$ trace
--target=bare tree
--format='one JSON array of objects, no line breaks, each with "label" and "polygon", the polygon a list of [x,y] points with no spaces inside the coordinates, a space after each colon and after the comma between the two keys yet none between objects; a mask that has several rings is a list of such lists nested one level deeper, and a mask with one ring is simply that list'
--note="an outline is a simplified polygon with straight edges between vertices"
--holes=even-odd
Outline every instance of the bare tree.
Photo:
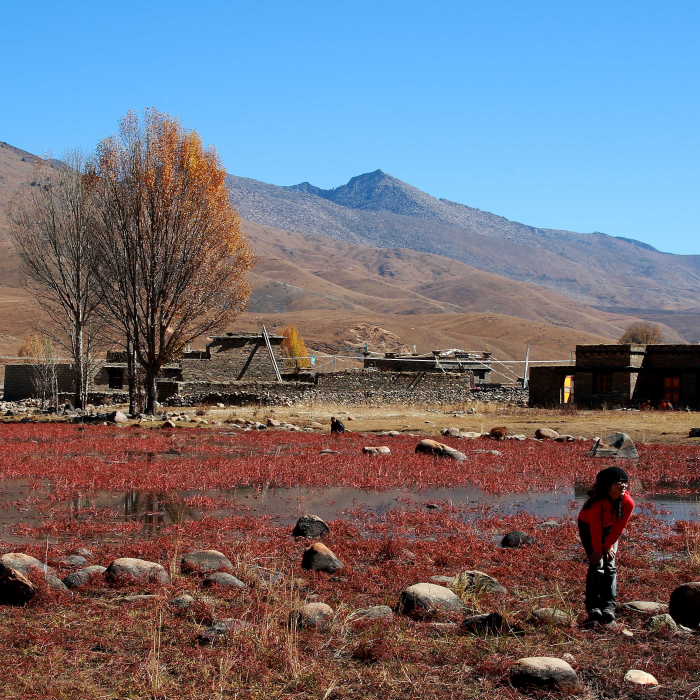
[{"label": "bare tree", "polygon": [[617,342],[621,344],[657,344],[663,341],[663,334],[662,330],[659,326],[652,323],[644,322],[636,322],[629,325],[625,330],[623,334]]},{"label": "bare tree", "polygon": [[20,257],[28,285],[34,297],[53,323],[56,337],[66,346],[72,359],[74,380],[74,400],[77,407],[86,404],[90,370],[89,356],[97,340],[96,309],[101,300],[91,271],[93,230],[94,220],[89,179],[85,177],[84,160],[76,154],[67,159],[66,167],[58,167],[43,164],[29,200],[16,207],[12,215],[12,238]]},{"label": "bare tree", "polygon": [[163,366],[177,358],[188,342],[221,326],[242,310],[250,293],[245,276],[252,263],[252,254],[241,232],[239,218],[230,201],[225,182],[226,175],[213,151],[204,149],[197,133],[184,131],[176,120],[150,109],[142,122],[130,113],[122,122],[119,136],[101,143],[94,168],[100,223],[96,237],[96,272],[105,306],[126,339],[133,345],[136,360],[145,373],[146,411],[153,414],[157,400],[156,379]]},{"label": "bare tree", "polygon": [[58,409],[58,383],[57,358],[52,340],[45,334],[36,333],[27,337],[18,353],[20,357],[24,357],[31,361],[29,365],[30,377],[35,396],[41,399],[42,407],[51,406]]}]

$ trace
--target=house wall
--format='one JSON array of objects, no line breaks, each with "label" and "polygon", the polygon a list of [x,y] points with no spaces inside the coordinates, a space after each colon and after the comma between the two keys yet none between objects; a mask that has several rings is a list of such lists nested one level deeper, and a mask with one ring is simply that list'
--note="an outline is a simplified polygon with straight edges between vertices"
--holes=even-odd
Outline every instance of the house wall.
[{"label": "house wall", "polygon": [[[37,396],[34,379],[37,366],[30,364],[15,364],[5,366],[4,401],[17,401]],[[73,393],[73,381],[71,365],[67,364],[55,364],[58,394]]]},{"label": "house wall", "polygon": [[[528,387],[529,391],[529,407],[551,407],[560,405],[562,401],[562,395],[564,380],[567,375],[574,374],[575,368],[571,366],[532,366],[529,371]],[[575,386],[576,393],[579,386]]]}]

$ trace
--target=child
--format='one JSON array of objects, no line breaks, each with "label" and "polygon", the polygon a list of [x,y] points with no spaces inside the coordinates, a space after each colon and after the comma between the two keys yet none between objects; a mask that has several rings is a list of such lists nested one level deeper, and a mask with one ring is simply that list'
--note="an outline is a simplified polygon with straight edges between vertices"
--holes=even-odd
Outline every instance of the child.
[{"label": "child", "polygon": [[331,434],[339,434],[345,432],[345,427],[343,423],[339,420],[334,417],[331,417],[331,421],[330,430]]},{"label": "child", "polygon": [[615,619],[615,604],[617,593],[617,572],[615,560],[619,538],[629,520],[635,505],[634,501],[627,492],[629,480],[627,473],[623,469],[616,467],[610,467],[598,473],[593,487],[579,514],[578,524],[581,540],[589,560],[589,564],[586,581],[586,607],[588,614],[588,622],[612,623]]}]

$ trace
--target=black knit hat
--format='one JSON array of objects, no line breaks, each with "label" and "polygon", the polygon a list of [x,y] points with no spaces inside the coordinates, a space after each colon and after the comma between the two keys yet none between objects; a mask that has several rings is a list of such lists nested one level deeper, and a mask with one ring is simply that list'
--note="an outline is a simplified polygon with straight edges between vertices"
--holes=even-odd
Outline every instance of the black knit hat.
[{"label": "black knit hat", "polygon": [[596,486],[605,489],[609,488],[612,485],[619,482],[628,483],[629,479],[628,475],[622,468],[616,467],[609,467],[602,470],[596,475]]}]

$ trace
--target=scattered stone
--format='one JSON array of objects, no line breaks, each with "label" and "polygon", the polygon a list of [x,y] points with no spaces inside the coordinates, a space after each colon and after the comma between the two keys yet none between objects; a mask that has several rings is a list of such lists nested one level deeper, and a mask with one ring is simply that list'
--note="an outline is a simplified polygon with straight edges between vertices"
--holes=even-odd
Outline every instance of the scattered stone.
[{"label": "scattered stone", "polygon": [[109,417],[109,420],[114,423],[124,423],[128,422],[128,418],[126,414],[119,410],[115,410]]},{"label": "scattered stone", "polygon": [[649,622],[649,629],[652,634],[663,637],[668,638],[675,636],[679,631],[677,623],[671,615],[666,613],[667,614],[654,615]]},{"label": "scattered stone", "polygon": [[547,428],[538,428],[535,432],[535,438],[542,440],[554,440],[559,437],[559,433],[555,430]]},{"label": "scattered stone", "polygon": [[630,459],[638,459],[639,455],[636,446],[630,437],[625,433],[619,432],[608,435],[604,444],[600,438],[596,438],[595,442],[588,456],[595,457],[610,457]]},{"label": "scattered stone", "polygon": [[387,446],[365,446],[362,451],[366,454],[376,455],[383,454],[391,454],[391,449]]},{"label": "scattered stone", "polygon": [[162,425],[162,429],[173,429],[176,427],[176,423],[173,420],[169,419],[164,421]]},{"label": "scattered stone", "polygon": [[183,610],[189,609],[195,602],[194,597],[186,593],[182,593],[172,599],[169,603],[174,607]]},{"label": "scattered stone", "polygon": [[501,541],[501,547],[506,548],[517,548],[526,545],[534,544],[535,540],[532,536],[520,531],[513,531],[506,534]]},{"label": "scattered stone", "polygon": [[497,426],[499,427],[494,427],[489,430],[488,437],[497,440],[503,440],[507,437],[508,433],[507,427],[503,426]]},{"label": "scattered stone", "polygon": [[663,603],[647,601],[631,601],[623,604],[624,609],[635,613],[639,613],[645,615],[655,615],[665,613],[668,611],[668,605]]},{"label": "scattered stone", "polygon": [[424,439],[417,444],[415,450],[416,453],[427,454],[435,456],[448,457],[458,461],[463,461],[467,459],[465,454],[449,446],[430,439]]},{"label": "scattered stone", "polygon": [[170,582],[169,575],[161,564],[140,559],[124,557],[116,559],[108,566],[104,574],[107,581],[114,584],[133,582],[144,582],[166,584]]},{"label": "scattered stone", "polygon": [[322,571],[333,574],[345,566],[328,547],[322,543],[318,542],[313,544],[304,551],[302,559],[302,568],[307,570]]},{"label": "scattered stone", "polygon": [[209,574],[202,580],[202,585],[205,587],[219,586],[229,588],[246,589],[247,585],[236,577],[226,572],[221,571],[217,571]]},{"label": "scattered stone", "polygon": [[87,566],[88,562],[86,558],[82,556],[73,554],[61,559],[59,563],[63,566],[70,567],[82,567]]},{"label": "scattered stone", "polygon": [[463,431],[465,432],[461,432],[460,437],[466,439],[474,439],[482,437],[480,432],[468,431]]},{"label": "scattered stone", "polygon": [[519,659],[511,668],[510,675],[512,684],[519,688],[535,688],[551,690],[561,690],[565,692],[575,692],[579,686],[578,677],[571,665],[562,659],[551,657],[527,657]]},{"label": "scattered stone", "polygon": [[443,436],[452,437],[458,438],[461,437],[461,430],[457,427],[445,427],[440,431]]},{"label": "scattered stone", "polygon": [[37,587],[20,571],[0,563],[0,604],[7,605],[23,605],[29,602],[37,593]]},{"label": "scattered stone", "polygon": [[558,442],[575,442],[576,440],[577,439],[573,436],[568,434],[560,434],[555,440]]},{"label": "scattered stone", "polygon": [[494,593],[503,594],[507,593],[507,589],[503,586],[494,578],[483,572],[476,570],[466,570],[456,575],[453,580],[452,586],[455,590],[473,593]]},{"label": "scattered stone", "polygon": [[656,678],[652,675],[644,671],[632,669],[627,671],[624,677],[624,682],[634,685],[641,686],[656,686],[659,684]]},{"label": "scattered stone", "polygon": [[116,598],[116,602],[125,603],[131,603],[147,601],[152,600],[158,597],[154,594],[135,594],[123,596]]},{"label": "scattered stone", "polygon": [[297,521],[291,534],[295,537],[320,538],[326,535],[330,532],[330,528],[324,520],[318,516],[311,514],[303,514]]},{"label": "scattered stone", "polygon": [[339,454],[341,453],[337,450],[329,449],[322,449],[319,454]]},{"label": "scattered stone", "polygon": [[289,625],[298,629],[310,628],[323,629],[327,628],[334,613],[333,609],[325,603],[319,602],[311,602],[303,605],[299,608],[291,612],[289,618]]},{"label": "scattered stone", "polygon": [[479,614],[466,617],[462,622],[461,627],[463,631],[476,635],[488,635],[499,634],[504,632],[505,622],[502,616],[498,613],[490,613],[488,614]]},{"label": "scattered stone", "polygon": [[93,578],[105,575],[106,567],[99,565],[92,565],[73,572],[64,577],[63,582],[69,589],[79,588],[89,583]]},{"label": "scattered stone", "polygon": [[266,421],[267,426],[276,428],[280,427],[281,423],[281,422],[275,419],[268,417]]},{"label": "scattered stone", "polygon": [[0,562],[7,567],[18,571],[26,577],[31,579],[34,576],[44,577],[48,586],[54,590],[63,591],[67,590],[65,585],[58,577],[55,570],[32,556],[22,553],[8,553],[0,556]]},{"label": "scattered stone", "polygon": [[225,639],[233,633],[245,630],[250,628],[251,624],[243,620],[231,618],[227,618],[215,622],[204,630],[197,638],[197,642],[203,646],[213,645]]},{"label": "scattered stone", "polygon": [[543,624],[566,627],[570,626],[572,622],[570,615],[564,611],[553,607],[544,607],[533,610],[532,615],[534,621]]},{"label": "scattered stone", "polygon": [[438,612],[447,612],[451,611],[460,612],[465,609],[464,603],[453,591],[446,587],[431,583],[420,583],[410,586],[401,592],[398,609],[400,613],[420,617],[433,615]]},{"label": "scattered stone", "polygon": [[675,588],[670,597],[669,612],[674,621],[681,625],[693,629],[700,626],[700,581],[683,584]]},{"label": "scattered stone", "polygon": [[216,550],[197,550],[183,555],[181,561],[181,570],[183,574],[192,573],[206,573],[218,571],[233,571],[233,566],[229,559],[222,553]]},{"label": "scattered stone", "polygon": [[349,621],[353,621],[377,619],[385,619],[392,618],[394,614],[391,608],[385,605],[376,605],[363,609],[359,609],[353,612],[348,618]]}]

